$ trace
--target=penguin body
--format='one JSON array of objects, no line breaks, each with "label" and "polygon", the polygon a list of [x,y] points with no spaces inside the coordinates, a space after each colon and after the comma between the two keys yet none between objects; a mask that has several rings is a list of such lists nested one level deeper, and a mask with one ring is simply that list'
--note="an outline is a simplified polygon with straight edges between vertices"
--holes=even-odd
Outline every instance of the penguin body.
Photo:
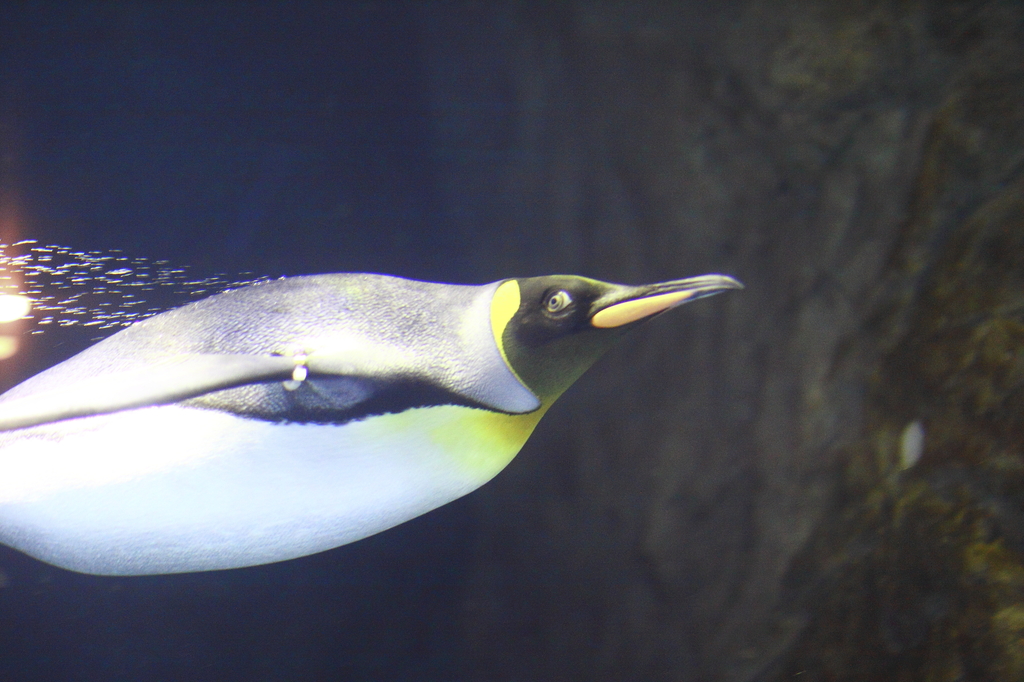
[{"label": "penguin body", "polygon": [[481,286],[435,284],[379,275],[334,274],[280,279],[213,296],[137,323],[0,395],[0,541],[49,563],[90,574],[132,575],[234,568],[288,559],[332,548],[387,529],[470,492],[492,478],[517,454],[548,407],[626,328],[683,302],[740,286],[734,279],[715,275],[642,287],[623,287],[570,276],[508,280]]}]

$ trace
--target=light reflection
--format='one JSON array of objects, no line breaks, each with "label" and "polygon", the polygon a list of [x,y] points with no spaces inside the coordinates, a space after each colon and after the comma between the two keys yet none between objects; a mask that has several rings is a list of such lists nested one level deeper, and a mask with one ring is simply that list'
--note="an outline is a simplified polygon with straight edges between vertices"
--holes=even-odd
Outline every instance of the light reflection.
[{"label": "light reflection", "polygon": [[27,296],[19,294],[0,294],[0,323],[12,322],[23,318],[27,316],[31,310],[32,304],[31,299]]},{"label": "light reflection", "polygon": [[5,360],[15,355],[18,351],[21,343],[17,337],[5,335],[0,335],[0,360]]}]

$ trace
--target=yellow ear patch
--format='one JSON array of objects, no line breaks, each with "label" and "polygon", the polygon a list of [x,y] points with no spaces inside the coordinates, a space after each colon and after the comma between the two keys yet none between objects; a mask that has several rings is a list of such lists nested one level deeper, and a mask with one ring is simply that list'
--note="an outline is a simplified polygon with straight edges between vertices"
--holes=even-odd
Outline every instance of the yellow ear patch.
[{"label": "yellow ear patch", "polygon": [[517,280],[509,280],[504,282],[498,287],[493,296],[490,309],[491,325],[494,338],[502,357],[511,370],[503,343],[503,334],[508,323],[519,309],[521,301],[520,289]]},{"label": "yellow ear patch", "polygon": [[622,326],[648,317],[671,308],[684,302],[694,294],[694,290],[675,292],[626,301],[608,307],[595,314],[591,319],[592,326],[598,328],[613,328]]}]

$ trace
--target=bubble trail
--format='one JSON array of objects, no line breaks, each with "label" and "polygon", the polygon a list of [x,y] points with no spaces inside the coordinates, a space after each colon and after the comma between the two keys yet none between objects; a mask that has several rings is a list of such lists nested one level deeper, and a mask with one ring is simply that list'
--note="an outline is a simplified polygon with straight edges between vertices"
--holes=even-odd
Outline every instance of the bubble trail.
[{"label": "bubble trail", "polygon": [[221,274],[204,277],[191,276],[188,267],[170,265],[168,261],[126,256],[122,252],[76,251],[64,246],[40,245],[34,240],[24,240],[13,244],[0,243],[0,296],[25,296],[31,300],[31,308],[24,317],[32,322],[28,334],[42,334],[49,328],[82,326],[94,330],[118,329],[176,306],[214,294],[269,280],[246,273],[231,277]]}]

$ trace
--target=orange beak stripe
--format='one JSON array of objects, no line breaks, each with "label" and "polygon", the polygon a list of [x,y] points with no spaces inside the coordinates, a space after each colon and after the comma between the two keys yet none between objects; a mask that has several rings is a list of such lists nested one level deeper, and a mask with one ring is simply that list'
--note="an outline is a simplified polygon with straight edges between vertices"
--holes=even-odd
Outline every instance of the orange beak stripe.
[{"label": "orange beak stripe", "polygon": [[643,319],[677,306],[693,296],[698,291],[692,290],[687,290],[646,297],[622,302],[605,308],[594,315],[591,319],[592,326],[598,328],[616,328]]}]

